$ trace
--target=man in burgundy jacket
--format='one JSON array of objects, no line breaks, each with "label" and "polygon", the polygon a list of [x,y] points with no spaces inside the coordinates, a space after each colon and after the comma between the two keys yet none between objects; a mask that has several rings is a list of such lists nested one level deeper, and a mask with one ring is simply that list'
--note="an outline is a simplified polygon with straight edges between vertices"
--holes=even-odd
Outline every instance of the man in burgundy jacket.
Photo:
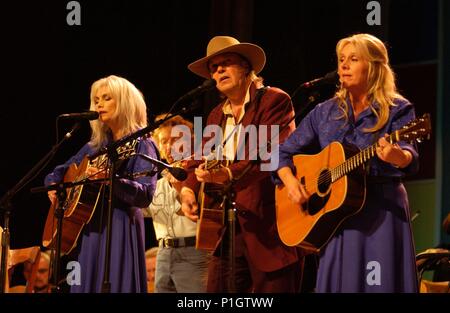
[{"label": "man in burgundy jacket", "polygon": [[[212,110],[207,119],[207,125],[219,125],[223,134],[223,158],[227,160],[227,166],[210,170],[205,169],[205,164],[197,162],[195,170],[188,175],[181,192],[182,210],[185,215],[193,220],[197,220],[199,207],[196,198],[200,182],[227,185],[231,180],[236,204],[235,242],[234,282],[230,285],[229,264],[229,238],[225,229],[215,249],[209,266],[207,292],[298,292],[301,276],[299,257],[295,248],[286,246],[280,240],[277,231],[274,193],[275,187],[271,180],[269,170],[261,170],[264,163],[249,157],[249,151],[258,154],[272,144],[271,125],[279,125],[281,133],[277,136],[280,143],[295,129],[294,121],[282,131],[281,127],[289,122],[294,113],[290,97],[283,91],[277,88],[267,88],[262,85],[262,79],[256,75],[262,70],[265,64],[265,53],[259,46],[248,43],[241,43],[234,38],[226,36],[218,36],[211,39],[208,45],[207,56],[188,65],[189,70],[202,77],[215,79],[217,88],[225,99]],[[242,131],[249,125],[255,125],[258,130],[267,126],[267,134],[257,140],[253,152],[249,142],[256,139],[245,135]],[[239,157],[236,150],[245,138],[245,158]],[[276,151],[271,156],[272,162],[276,161]],[[207,142],[208,138],[203,137],[203,143]],[[231,285],[235,290],[229,290]]]}]

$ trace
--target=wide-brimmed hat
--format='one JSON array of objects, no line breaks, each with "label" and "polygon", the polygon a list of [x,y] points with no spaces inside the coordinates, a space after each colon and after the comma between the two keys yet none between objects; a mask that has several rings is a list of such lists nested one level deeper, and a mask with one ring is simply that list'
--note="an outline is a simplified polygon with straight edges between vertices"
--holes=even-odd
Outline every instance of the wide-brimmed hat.
[{"label": "wide-brimmed hat", "polygon": [[254,44],[248,43],[241,43],[235,38],[227,36],[216,36],[210,40],[207,47],[206,56],[188,65],[188,69],[194,73],[205,78],[210,78],[210,73],[208,67],[208,63],[209,59],[217,55],[225,53],[235,53],[239,54],[245,58],[250,62],[255,74],[258,74],[264,67],[266,59],[264,51],[262,48]]}]

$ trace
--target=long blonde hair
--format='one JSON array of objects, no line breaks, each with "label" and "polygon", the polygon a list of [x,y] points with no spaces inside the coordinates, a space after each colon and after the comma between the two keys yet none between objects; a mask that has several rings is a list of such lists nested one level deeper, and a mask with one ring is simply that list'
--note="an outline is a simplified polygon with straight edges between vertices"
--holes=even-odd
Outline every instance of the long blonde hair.
[{"label": "long blonde hair", "polygon": [[[113,115],[113,119],[116,119],[118,123],[121,127],[119,133],[119,138],[129,134],[147,126],[147,108],[142,93],[130,82],[124,78],[115,75],[111,75],[100,79],[94,82],[91,87],[90,100],[90,110],[95,110],[95,97],[99,88],[106,86],[110,92],[111,96],[116,102],[116,109]],[[102,144],[106,142],[108,134],[110,130],[108,126],[99,120],[90,121],[92,132],[90,143],[92,147],[99,148]]]},{"label": "long blonde hair", "polygon": [[[375,132],[383,127],[386,123],[389,117],[389,112],[390,106],[394,106],[394,99],[405,99],[397,91],[395,80],[395,75],[389,63],[389,59],[387,50],[383,42],[373,35],[367,34],[357,34],[341,39],[336,46],[336,54],[339,61],[339,55],[343,48],[348,44],[352,44],[359,53],[362,58],[368,62],[367,86],[369,86],[367,92],[367,98],[371,110],[377,117],[377,122],[373,127],[365,130],[367,132]],[[348,120],[348,105],[346,101],[348,94],[348,90],[341,85],[340,89],[335,93],[339,101],[339,107],[342,109],[345,119]],[[379,111],[373,105],[376,101],[379,105]]]}]

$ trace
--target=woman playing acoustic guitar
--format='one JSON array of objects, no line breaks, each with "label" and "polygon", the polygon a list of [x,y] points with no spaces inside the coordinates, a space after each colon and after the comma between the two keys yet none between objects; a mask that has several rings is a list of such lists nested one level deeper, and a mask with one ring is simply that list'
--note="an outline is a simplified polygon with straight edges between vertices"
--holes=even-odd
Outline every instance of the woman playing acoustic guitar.
[{"label": "woman playing acoustic guitar", "polygon": [[[418,156],[415,146],[402,141],[392,145],[384,135],[399,129],[415,117],[414,109],[410,102],[397,93],[393,72],[390,67],[386,47],[378,38],[368,34],[359,34],[339,40],[336,48],[340,86],[335,96],[315,107],[302,121],[296,130],[280,147],[280,163],[274,178],[278,184],[283,184],[290,202],[296,205],[295,209],[305,213],[309,208],[311,198],[328,203],[336,200],[329,192],[329,187],[334,192],[356,196],[354,187],[335,190],[329,185],[340,172],[326,172],[324,166],[316,172],[322,171],[313,182],[293,164],[293,155],[318,153],[333,142],[354,146],[360,149],[376,144],[373,149],[361,157],[365,160],[373,156],[366,171],[367,177],[367,186],[360,185],[361,189],[362,208],[353,215],[338,223],[334,232],[325,239],[326,246],[315,245],[320,251],[320,261],[316,286],[316,292],[417,292],[417,280],[415,262],[415,252],[411,228],[407,194],[401,180],[403,176],[416,172],[418,168]],[[334,153],[322,154],[318,163],[333,164]],[[320,207],[305,215],[305,221],[311,216],[323,213]],[[314,195],[309,191],[312,184],[319,185]],[[346,181],[347,175],[337,180],[336,184]],[[358,181],[364,185],[364,174]],[[301,222],[291,228],[301,228]],[[319,229],[316,236],[322,235]]]},{"label": "woman playing acoustic guitar", "polygon": [[[131,180],[126,178],[117,178],[114,189],[112,219],[110,273],[109,277],[111,292],[147,292],[145,257],[144,219],[140,208],[148,206],[152,199],[156,184],[156,175],[152,177],[142,177]],[[66,172],[71,164],[79,165],[82,161],[86,162],[86,156],[92,155],[102,147],[127,135],[147,126],[146,104],[140,91],[126,79],[112,75],[94,82],[91,88],[90,109],[99,113],[99,119],[91,122],[92,134],[91,141],[81,148],[79,152],[64,164],[56,167],[45,179],[46,185],[62,181]],[[78,259],[81,269],[81,279],[78,283],[71,286],[71,292],[101,292],[104,275],[104,266],[106,239],[106,219],[108,202],[101,193],[104,188],[99,191],[98,205],[91,204],[93,212],[89,222],[84,228],[78,242],[79,252]],[[117,149],[118,160],[117,165],[117,171],[118,177],[125,177],[130,173],[152,170],[152,166],[145,159],[132,154],[144,154],[154,158],[158,157],[156,146],[150,138],[138,138]],[[81,177],[99,178],[104,177],[109,162],[104,154],[91,161]],[[55,201],[54,193],[49,193],[50,200]],[[89,186],[85,185],[82,192]]]}]

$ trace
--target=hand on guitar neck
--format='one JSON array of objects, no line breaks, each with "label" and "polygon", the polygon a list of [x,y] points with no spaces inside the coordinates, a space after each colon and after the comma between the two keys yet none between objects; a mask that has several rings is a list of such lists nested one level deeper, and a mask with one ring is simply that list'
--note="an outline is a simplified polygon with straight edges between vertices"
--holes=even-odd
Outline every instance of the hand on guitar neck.
[{"label": "hand on guitar neck", "polygon": [[378,158],[399,168],[405,168],[411,163],[412,159],[412,154],[408,150],[404,150],[400,148],[398,144],[392,144],[386,139],[390,136],[387,134],[385,134],[385,137],[381,137],[378,141],[378,145],[376,151]]},{"label": "hand on guitar neck", "polygon": [[195,169],[195,173],[196,177],[199,182],[209,183],[224,184],[228,183],[230,179],[230,176],[226,168],[224,167],[215,168],[211,168],[210,165],[206,162],[201,164]]},{"label": "hand on guitar neck", "polygon": [[381,138],[375,143],[361,150],[350,147],[345,147],[337,141],[332,142],[315,155],[298,154],[292,156],[292,161],[296,171],[295,177],[290,167],[282,167],[277,172],[284,185],[277,186],[275,193],[276,205],[277,227],[280,238],[287,246],[300,246],[306,249],[319,252],[331,238],[344,220],[362,210],[366,197],[366,169],[364,165],[377,155],[381,162],[385,162],[399,168],[405,168],[411,164],[413,157],[412,153],[407,149],[403,149],[395,143],[402,141],[407,142],[421,141],[429,138],[431,130],[431,124],[429,114],[425,114],[392,133]]},{"label": "hand on guitar neck", "polygon": [[190,219],[195,222],[198,220],[198,205],[196,197],[194,193],[190,188],[184,187],[181,190],[180,194],[181,204],[181,209],[184,215]]},{"label": "hand on guitar neck", "polygon": [[[230,173],[228,168],[222,166],[220,162],[215,161],[209,161],[205,160],[205,162],[199,165],[195,170],[195,174],[198,181],[205,185],[205,183],[212,183],[221,185],[229,182],[231,173]],[[199,208],[199,204],[196,197],[194,192],[189,188],[183,187],[180,193],[181,205],[181,209],[184,215],[196,223],[199,219],[198,214]],[[200,191],[199,194],[203,195],[203,191]],[[203,200],[199,200],[203,206]],[[203,190],[204,186],[200,189]]]},{"label": "hand on guitar neck", "polygon": [[[85,172],[85,174],[86,178],[91,179],[100,179],[105,178],[107,177],[106,172],[107,171],[101,170],[97,169],[99,168],[93,167],[88,167]],[[52,204],[57,200],[56,194],[56,190],[52,190],[48,191],[48,197],[49,199]],[[106,184],[109,182],[105,182]]]},{"label": "hand on guitar neck", "polygon": [[[407,150],[402,150],[398,144],[392,144],[386,139],[390,136],[386,133],[385,137],[381,137],[378,141],[376,151],[378,158],[399,168],[405,168],[412,162],[412,154]],[[285,167],[278,170],[278,174],[286,189],[288,197],[293,203],[300,206],[306,202],[307,202],[310,196],[304,187],[294,175],[289,167]]]},{"label": "hand on guitar neck", "polygon": [[57,199],[56,194],[56,190],[52,190],[48,191],[48,197],[52,205],[56,202]]}]

